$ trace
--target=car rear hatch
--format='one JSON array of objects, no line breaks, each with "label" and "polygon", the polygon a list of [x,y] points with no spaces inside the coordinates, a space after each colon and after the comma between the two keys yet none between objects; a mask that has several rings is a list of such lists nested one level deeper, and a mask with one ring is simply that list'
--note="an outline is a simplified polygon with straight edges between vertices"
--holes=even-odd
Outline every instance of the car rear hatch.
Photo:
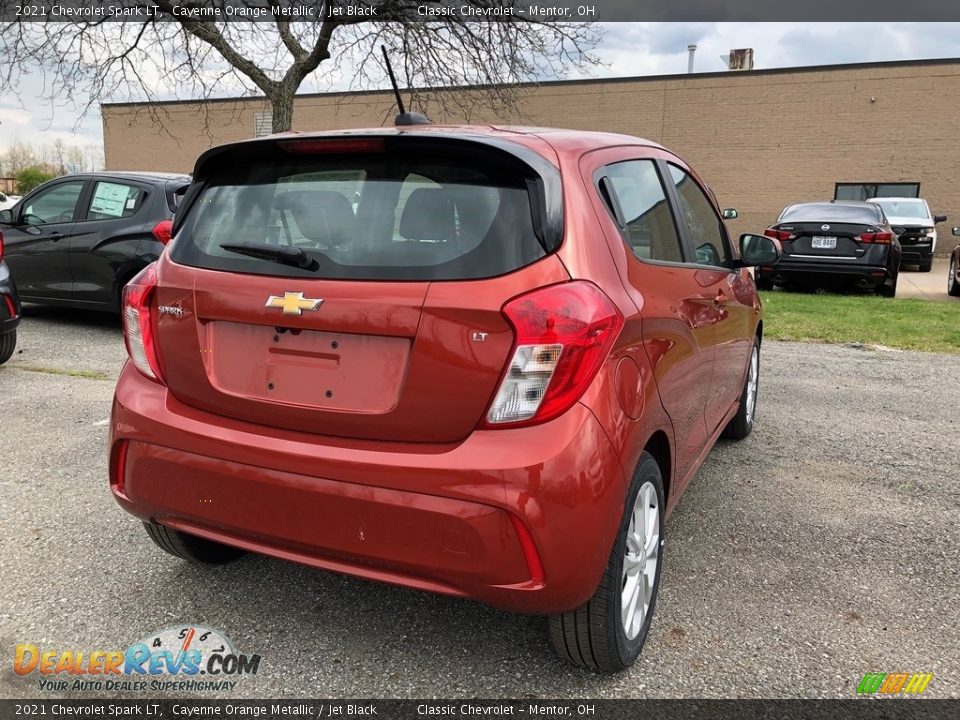
[{"label": "car rear hatch", "polygon": [[179,207],[174,239],[157,272],[157,346],[164,381],[178,401],[203,410],[265,426],[348,438],[443,443],[464,438],[482,419],[511,353],[514,332],[500,310],[506,301],[527,289],[569,279],[554,253],[562,235],[558,170],[537,155],[490,140],[393,135],[268,139],[215,149],[199,159],[193,185]]},{"label": "car rear hatch", "polygon": [[789,263],[871,265],[884,264],[886,251],[895,238],[884,224],[882,213],[877,206],[867,203],[845,204],[815,203],[792,206],[785,211],[779,222],[767,230],[766,234],[779,240],[783,248],[782,262]]},{"label": "car rear hatch", "polygon": [[875,226],[847,223],[784,223],[773,227],[783,233],[780,237],[783,248],[783,260],[835,261],[846,262],[867,261],[867,250],[873,243],[873,238],[882,229]]}]

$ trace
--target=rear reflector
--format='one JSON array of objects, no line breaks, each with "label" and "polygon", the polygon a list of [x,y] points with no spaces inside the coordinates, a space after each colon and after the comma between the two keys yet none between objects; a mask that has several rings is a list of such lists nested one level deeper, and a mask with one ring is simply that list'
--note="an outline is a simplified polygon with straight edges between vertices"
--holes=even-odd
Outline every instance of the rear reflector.
[{"label": "rear reflector", "polygon": [[155,262],[147,266],[126,285],[123,291],[123,325],[125,342],[128,354],[136,369],[150,379],[162,382],[162,376],[157,351],[152,304],[152,299],[157,283]]},{"label": "rear reflector", "polygon": [[3,293],[3,298],[6,308],[8,312],[9,318],[15,318],[17,315],[16,307],[11,296]]},{"label": "rear reflector", "polygon": [[532,582],[541,583],[545,580],[545,574],[542,562],[537,551],[534,541],[528,529],[524,524],[522,520],[513,514],[509,514],[509,516],[521,546]]},{"label": "rear reflector", "polygon": [[892,232],[877,232],[873,233],[862,233],[859,237],[860,242],[876,244],[892,244],[893,236]]},{"label": "rear reflector", "polygon": [[549,286],[518,297],[504,305],[503,313],[515,330],[515,342],[511,359],[483,424],[488,428],[536,424],[559,416],[577,401],[595,376],[625,322],[618,309],[600,289],[585,280]]},{"label": "rear reflector", "polygon": [[297,154],[340,153],[369,152],[380,152],[384,150],[384,139],[377,137],[372,138],[342,138],[320,139],[284,140],[278,142],[279,147],[288,153]]},{"label": "rear reflector", "polygon": [[170,219],[165,219],[158,222],[152,231],[153,236],[160,242],[165,245],[170,241],[172,235],[173,221]]},{"label": "rear reflector", "polygon": [[126,497],[125,488],[125,475],[127,460],[128,447],[129,445],[127,440],[121,440],[116,443],[114,447],[109,470],[110,474],[109,480],[114,492],[123,497]]},{"label": "rear reflector", "polygon": [[764,232],[765,236],[781,241],[789,240],[793,238],[794,234],[790,231],[781,230],[773,228],[767,228]]}]

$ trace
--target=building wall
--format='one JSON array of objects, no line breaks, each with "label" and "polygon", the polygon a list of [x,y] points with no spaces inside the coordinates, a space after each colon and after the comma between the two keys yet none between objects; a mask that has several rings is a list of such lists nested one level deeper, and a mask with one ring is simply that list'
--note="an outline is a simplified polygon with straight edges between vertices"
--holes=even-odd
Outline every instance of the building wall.
[{"label": "building wall", "polygon": [[[933,211],[949,215],[948,225],[941,227],[941,251],[951,246],[948,227],[960,221],[960,59],[793,69],[546,83],[521,89],[522,103],[516,117],[487,121],[620,132],[657,140],[689,161],[713,188],[722,206],[737,208],[741,218],[728,224],[733,232],[764,229],[789,202],[833,198],[835,182],[881,182],[918,181]],[[262,99],[253,98],[204,103],[182,102],[151,105],[104,104],[103,108],[106,168],[189,172],[197,155],[211,146],[253,136],[254,114],[270,108]],[[294,129],[304,131],[388,125],[395,111],[390,93],[300,95],[295,102]],[[434,121],[460,121],[435,108],[430,113]]]}]

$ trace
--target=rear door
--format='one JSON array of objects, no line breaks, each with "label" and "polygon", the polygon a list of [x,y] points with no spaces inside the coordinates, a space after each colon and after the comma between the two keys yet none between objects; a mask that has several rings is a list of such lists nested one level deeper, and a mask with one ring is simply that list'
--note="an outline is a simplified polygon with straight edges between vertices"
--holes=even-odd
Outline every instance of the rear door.
[{"label": "rear door", "polygon": [[733,269],[734,254],[722,217],[707,192],[689,171],[673,159],[665,164],[670,189],[675,199],[682,231],[686,239],[688,261],[695,267],[703,301],[712,305],[711,317],[715,334],[711,350],[713,369],[704,409],[707,432],[712,435],[724,420],[731,407],[739,399],[752,346],[757,315],[752,288],[746,277],[747,271]]},{"label": "rear door", "polygon": [[[569,279],[559,260],[545,251],[534,230],[527,170],[494,151],[454,145],[447,151],[425,150],[409,140],[351,143],[349,152],[319,143],[273,150],[257,162],[248,162],[240,150],[207,178],[195,201],[185,200],[185,216],[159,269],[158,343],[167,383],[179,401],[216,413],[262,425],[347,438],[445,443],[465,438],[483,418],[509,357],[514,334],[500,311],[505,301],[530,288]],[[271,248],[304,253],[313,266],[296,267],[236,251],[244,242],[269,255]]]},{"label": "rear door", "polygon": [[712,372],[712,348],[715,342],[715,324],[718,314],[712,297],[704,285],[704,272],[688,263],[687,253],[658,166],[655,150],[648,148],[617,148],[590,154],[585,167],[601,201],[601,212],[615,221],[613,243],[625,244],[628,251],[625,263],[619,265],[625,286],[639,309],[639,318],[628,318],[628,325],[638,322],[643,326],[633,332],[643,338],[644,347],[654,371],[662,403],[673,424],[676,444],[677,479],[685,478],[708,441],[704,410],[708,397]]},{"label": "rear door", "polygon": [[118,279],[127,279],[140,268],[136,261],[138,245],[151,231],[151,219],[146,209],[158,201],[165,202],[160,191],[156,191],[148,184],[125,180],[95,177],[91,181],[91,187],[85,198],[82,209],[69,242],[69,259],[73,281],[72,293],[75,300],[101,304],[112,304],[118,301]]},{"label": "rear door", "polygon": [[75,218],[86,183],[84,179],[64,179],[46,186],[23,200],[17,208],[16,226],[4,228],[5,256],[21,295],[30,298],[64,299],[70,296],[72,280],[68,254],[69,243],[75,224]]}]

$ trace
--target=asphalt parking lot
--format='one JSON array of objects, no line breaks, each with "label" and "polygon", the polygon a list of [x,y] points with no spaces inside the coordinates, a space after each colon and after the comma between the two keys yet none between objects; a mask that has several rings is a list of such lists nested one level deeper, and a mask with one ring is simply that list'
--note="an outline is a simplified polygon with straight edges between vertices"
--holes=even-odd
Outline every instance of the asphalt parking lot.
[{"label": "asphalt parking lot", "polygon": [[851,697],[865,672],[934,672],[926,696],[960,698],[960,422],[960,357],[840,346],[769,342],[764,345],[758,418],[754,434],[742,444],[722,443],[713,451],[667,525],[665,564],[659,604],[645,652],[632,670],[603,678],[560,663],[551,652],[542,618],[510,615],[468,602],[388,587],[255,556],[212,570],[189,566],[161,553],[109,495],[106,478],[107,423],[114,379],[125,356],[118,321],[107,316],[29,308],[21,330],[20,352],[0,371],[0,582],[4,590],[0,613],[0,697],[98,697],[94,694],[40,692],[36,676],[18,677],[11,668],[15,644],[34,643],[45,649],[118,650],[164,626],[197,622],[224,630],[240,651],[263,656],[258,675],[240,679],[230,697],[463,697],[496,698]]}]

